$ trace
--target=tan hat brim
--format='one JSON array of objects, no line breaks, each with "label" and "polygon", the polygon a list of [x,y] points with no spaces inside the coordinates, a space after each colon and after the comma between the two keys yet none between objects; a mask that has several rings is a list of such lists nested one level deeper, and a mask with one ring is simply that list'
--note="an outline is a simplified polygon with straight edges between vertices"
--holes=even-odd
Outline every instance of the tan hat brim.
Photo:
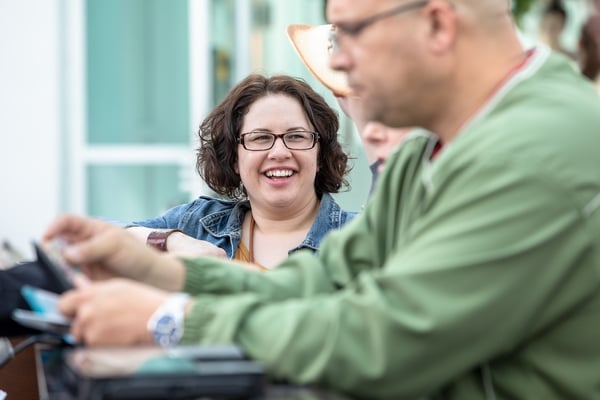
[{"label": "tan hat brim", "polygon": [[352,91],[348,84],[347,76],[344,72],[331,69],[329,65],[329,53],[328,44],[331,28],[331,24],[313,26],[305,24],[292,24],[287,27],[287,35],[301,60],[313,75],[324,85],[334,93],[334,95],[343,97],[352,95]]}]

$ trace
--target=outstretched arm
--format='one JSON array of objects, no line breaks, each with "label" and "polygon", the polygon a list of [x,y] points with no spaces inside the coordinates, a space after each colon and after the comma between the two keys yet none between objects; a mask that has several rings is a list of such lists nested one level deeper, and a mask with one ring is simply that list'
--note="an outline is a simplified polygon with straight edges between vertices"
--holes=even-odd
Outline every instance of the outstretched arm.
[{"label": "outstretched arm", "polygon": [[[207,241],[197,239],[182,232],[177,231],[170,234],[166,240],[166,250],[172,255],[178,257],[185,257],[189,258],[205,256],[210,256],[223,258],[227,257],[225,250]],[[132,226],[125,229],[130,232],[142,243],[147,243],[147,239],[151,232],[156,231],[157,229],[140,226]]]},{"label": "outstretched arm", "polygon": [[134,235],[118,226],[100,220],[72,215],[65,215],[56,219],[45,232],[44,240],[50,240],[56,237],[60,237],[68,243],[63,250],[63,255],[67,262],[80,266],[91,279],[98,280],[114,277],[125,277],[169,291],[179,291],[183,286],[185,272],[182,263],[179,259],[157,251],[140,242]]}]

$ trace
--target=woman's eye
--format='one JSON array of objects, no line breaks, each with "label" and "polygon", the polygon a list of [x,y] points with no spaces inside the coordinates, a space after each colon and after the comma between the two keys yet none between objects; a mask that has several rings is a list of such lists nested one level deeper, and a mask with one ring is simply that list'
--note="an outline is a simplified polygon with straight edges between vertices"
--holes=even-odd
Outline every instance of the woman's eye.
[{"label": "woman's eye", "polygon": [[259,135],[254,135],[249,139],[253,142],[267,142],[271,140],[272,136],[268,134],[257,134]]},{"label": "woman's eye", "polygon": [[288,140],[299,141],[307,140],[309,138],[309,134],[308,134],[304,132],[292,132],[294,133],[289,133],[286,135],[286,139]]}]

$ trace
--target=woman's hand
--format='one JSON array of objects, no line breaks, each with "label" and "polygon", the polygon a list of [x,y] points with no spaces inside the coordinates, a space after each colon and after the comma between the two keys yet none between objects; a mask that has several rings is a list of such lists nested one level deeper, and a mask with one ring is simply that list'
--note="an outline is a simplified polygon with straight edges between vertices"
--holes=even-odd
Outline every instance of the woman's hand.
[{"label": "woman's hand", "polygon": [[71,333],[76,341],[90,345],[126,345],[153,344],[152,336],[147,328],[147,323],[153,313],[167,298],[170,293],[126,279],[112,279],[106,281],[94,283],[88,286],[67,292],[61,296],[58,306],[60,311],[66,316],[72,318]]},{"label": "woman's hand", "polygon": [[221,248],[207,241],[197,239],[180,232],[176,232],[168,236],[167,243],[167,252],[175,256],[182,257],[191,258],[203,256],[210,256],[223,258],[227,258],[226,252]]},{"label": "woman's hand", "polygon": [[[207,241],[197,239],[182,232],[174,232],[168,236],[166,246],[167,252],[174,256],[190,258],[205,256],[210,256],[223,258],[227,258],[226,252],[221,248]],[[127,231],[132,233],[140,242],[145,243],[150,233],[156,229],[139,226],[127,227]]]}]

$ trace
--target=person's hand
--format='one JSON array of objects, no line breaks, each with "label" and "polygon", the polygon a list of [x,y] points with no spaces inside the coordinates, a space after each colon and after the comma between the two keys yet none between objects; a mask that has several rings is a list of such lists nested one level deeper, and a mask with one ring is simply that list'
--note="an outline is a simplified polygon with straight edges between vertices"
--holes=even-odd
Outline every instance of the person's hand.
[{"label": "person's hand", "polygon": [[143,244],[125,229],[106,222],[94,219],[71,215],[64,215],[56,219],[49,227],[44,236],[45,241],[59,237],[67,242],[62,254],[66,261],[72,264],[80,266],[85,274],[93,280],[99,280],[121,276],[141,281],[168,290],[177,291],[183,286],[184,274],[184,268],[182,262],[175,258],[167,256]]},{"label": "person's hand", "polygon": [[210,256],[224,258],[228,258],[225,250],[207,241],[197,239],[180,232],[176,232],[168,236],[167,243],[167,252],[175,256],[191,258],[203,256]]},{"label": "person's hand", "polygon": [[94,283],[85,287],[67,292],[61,296],[58,306],[61,313],[73,319],[71,327],[71,333],[76,341],[90,345],[126,345],[153,344],[153,339],[147,328],[147,323],[153,313],[167,298],[170,293],[126,279],[112,279],[106,281]]}]

